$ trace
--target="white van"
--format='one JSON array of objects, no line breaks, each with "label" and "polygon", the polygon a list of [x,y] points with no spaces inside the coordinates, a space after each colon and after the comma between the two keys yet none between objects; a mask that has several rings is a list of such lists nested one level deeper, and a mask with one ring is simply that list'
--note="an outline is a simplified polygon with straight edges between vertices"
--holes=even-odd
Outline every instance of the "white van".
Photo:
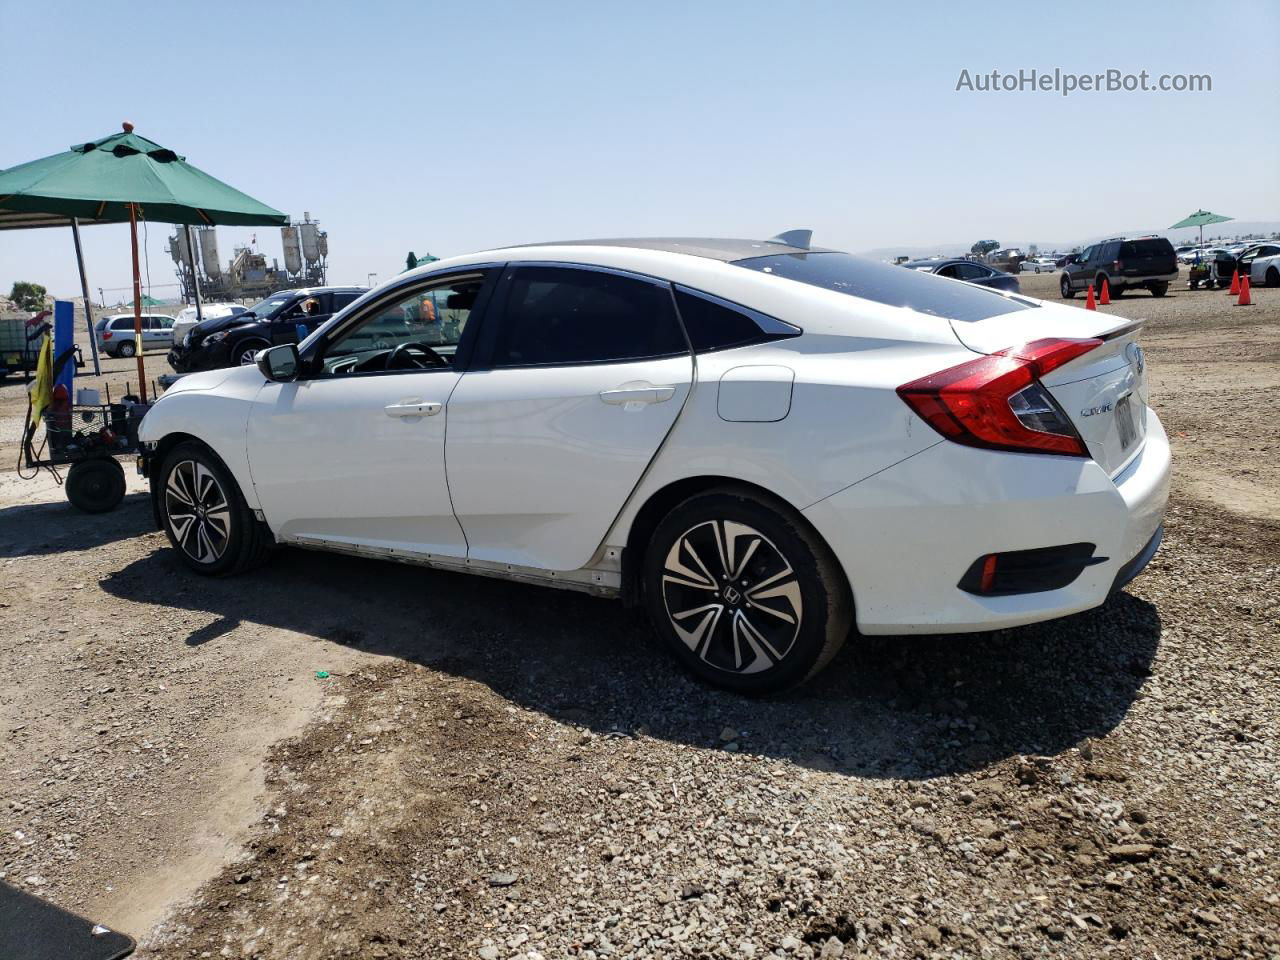
[{"label": "white van", "polygon": [[[180,346],[187,333],[197,324],[197,314],[195,306],[185,308],[178,314],[172,330],[172,343]],[[201,306],[202,319],[209,319],[247,312],[247,308],[235,303],[206,303]]]}]

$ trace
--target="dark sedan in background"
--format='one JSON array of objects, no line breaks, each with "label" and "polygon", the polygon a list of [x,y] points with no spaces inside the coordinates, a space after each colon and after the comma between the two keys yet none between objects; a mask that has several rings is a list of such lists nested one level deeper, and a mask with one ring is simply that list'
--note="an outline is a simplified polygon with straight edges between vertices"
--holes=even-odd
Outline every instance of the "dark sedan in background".
[{"label": "dark sedan in background", "polygon": [[953,258],[908,261],[902,265],[907,268],[924,271],[1008,292],[1020,292],[1020,285],[1017,277],[972,260]]},{"label": "dark sedan in background", "polygon": [[196,325],[168,354],[169,364],[178,374],[253,363],[258,352],[271,346],[287,343],[298,343],[332,316],[367,291],[365,287],[320,287],[276,292],[240,315],[211,318]]}]

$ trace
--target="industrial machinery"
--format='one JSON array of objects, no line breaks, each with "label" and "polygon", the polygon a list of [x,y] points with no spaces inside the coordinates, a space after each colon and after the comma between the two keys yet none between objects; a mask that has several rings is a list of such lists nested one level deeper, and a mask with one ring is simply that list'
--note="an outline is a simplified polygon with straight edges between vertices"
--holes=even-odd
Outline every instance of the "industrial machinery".
[{"label": "industrial machinery", "polygon": [[189,249],[187,229],[179,226],[168,242],[168,250],[175,263],[183,298],[187,302],[194,302],[197,281],[202,299],[213,301],[236,301],[262,299],[279,290],[326,285],[328,245],[327,235],[306,211],[303,220],[281,228],[284,266],[274,258],[268,261],[268,257],[257,249],[256,242],[235,247],[225,269],[219,258],[217,235],[214,227],[199,227],[194,232],[194,250]]}]

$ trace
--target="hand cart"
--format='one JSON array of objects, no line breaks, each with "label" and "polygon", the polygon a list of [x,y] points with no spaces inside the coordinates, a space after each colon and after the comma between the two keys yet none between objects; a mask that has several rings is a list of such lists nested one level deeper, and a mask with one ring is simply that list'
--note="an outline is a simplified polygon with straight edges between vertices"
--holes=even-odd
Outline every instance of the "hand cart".
[{"label": "hand cart", "polygon": [[138,449],[137,429],[150,405],[127,402],[123,403],[52,405],[41,415],[45,436],[37,447],[36,436],[39,428],[29,420],[24,434],[22,456],[26,470],[33,471],[28,477],[34,477],[40,469],[48,469],[59,483],[64,483],[57,467],[68,466],[65,482],[66,496],[75,507],[90,514],[113,510],[125,496],[125,471],[116,457],[136,456]]}]

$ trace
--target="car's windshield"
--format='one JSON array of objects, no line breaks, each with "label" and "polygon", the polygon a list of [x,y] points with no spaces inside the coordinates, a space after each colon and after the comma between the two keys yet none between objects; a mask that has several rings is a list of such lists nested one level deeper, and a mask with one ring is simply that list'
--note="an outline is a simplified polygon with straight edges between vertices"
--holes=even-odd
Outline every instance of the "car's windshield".
[{"label": "car's windshield", "polygon": [[974,321],[1038,306],[1032,301],[1014,298],[986,287],[955,283],[917,268],[904,270],[896,266],[838,252],[816,252],[762,256],[735,261],[735,265],[888,305],[907,308],[929,315],[961,321]]},{"label": "car's windshield", "polygon": [[267,298],[250,308],[247,312],[259,318],[268,318],[275,312],[292,300],[292,296],[278,296]]}]

